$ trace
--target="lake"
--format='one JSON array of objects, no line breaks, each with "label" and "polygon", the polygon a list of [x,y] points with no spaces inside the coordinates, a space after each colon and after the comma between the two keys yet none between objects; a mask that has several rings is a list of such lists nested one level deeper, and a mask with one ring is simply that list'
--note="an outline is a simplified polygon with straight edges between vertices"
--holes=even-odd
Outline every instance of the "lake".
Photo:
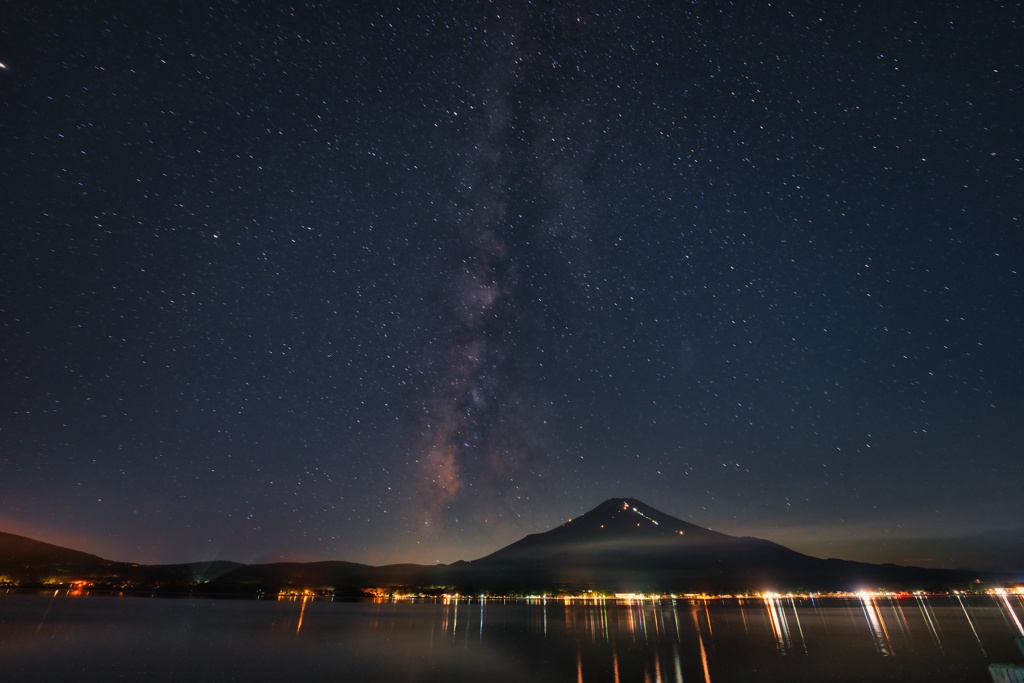
[{"label": "lake", "polygon": [[1024,634],[1024,595],[920,597],[701,599],[595,601],[467,599],[430,602],[343,602],[318,599],[270,600],[71,596],[59,593],[48,595],[0,594],[0,679],[8,681],[292,681],[530,681],[721,683],[757,681],[814,681],[987,682],[990,662],[1024,663],[1013,638]]}]

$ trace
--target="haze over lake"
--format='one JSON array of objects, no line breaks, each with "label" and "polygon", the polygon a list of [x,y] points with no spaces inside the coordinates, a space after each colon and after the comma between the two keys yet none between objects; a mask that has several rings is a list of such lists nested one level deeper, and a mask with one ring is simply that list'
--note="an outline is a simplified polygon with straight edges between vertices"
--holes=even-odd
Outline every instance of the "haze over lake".
[{"label": "haze over lake", "polygon": [[122,597],[72,597],[62,593],[46,595],[0,594],[0,672],[16,681],[201,680],[489,681],[688,682],[867,680],[871,681],[987,682],[989,663],[1021,661],[1013,637],[1024,635],[1024,597],[1017,595],[909,597],[871,596],[840,599],[803,598],[618,600],[589,601],[553,599],[519,600],[442,599],[435,602],[334,602],[317,600],[165,599]]}]

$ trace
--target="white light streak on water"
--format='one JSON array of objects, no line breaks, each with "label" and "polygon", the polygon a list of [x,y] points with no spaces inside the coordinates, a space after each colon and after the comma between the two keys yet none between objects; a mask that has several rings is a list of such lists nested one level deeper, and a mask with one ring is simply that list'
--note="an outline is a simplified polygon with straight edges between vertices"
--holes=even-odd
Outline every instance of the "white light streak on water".
[{"label": "white light streak on water", "polygon": [[1006,594],[1002,593],[999,597],[1000,597],[1005,606],[1006,610],[1012,619],[1021,635],[1024,635],[1024,628],[1013,609]]},{"label": "white light streak on water", "polygon": [[973,622],[962,600],[961,596],[957,595],[956,598],[962,609],[974,636],[984,656],[988,656],[978,634]]},{"label": "white light streak on water", "polygon": [[798,627],[798,631],[800,635],[802,645],[805,654],[809,653],[801,622],[800,621],[798,611],[793,598],[790,598],[790,603],[795,621]]},{"label": "white light streak on water", "polygon": [[454,613],[452,631],[452,637],[454,641],[457,629],[458,615],[458,600],[456,599],[454,603]]},{"label": "white light streak on water", "polygon": [[923,614],[930,632],[938,645],[941,647],[941,641],[930,607],[923,597],[917,595],[916,599]]},{"label": "white light streak on water", "polygon": [[679,653],[678,645],[674,643],[673,646],[673,658],[675,679],[676,683],[683,683],[683,677],[681,667],[681,661]]},{"label": "white light streak on water", "polygon": [[876,646],[879,652],[885,656],[892,656],[895,654],[883,619],[873,598],[870,594],[865,593],[861,595],[862,609],[875,640]]},{"label": "white light streak on water", "polygon": [[764,598],[765,603],[769,618],[769,622],[776,640],[778,650],[780,654],[785,654],[792,648],[790,633],[786,616],[778,597],[770,596]]}]

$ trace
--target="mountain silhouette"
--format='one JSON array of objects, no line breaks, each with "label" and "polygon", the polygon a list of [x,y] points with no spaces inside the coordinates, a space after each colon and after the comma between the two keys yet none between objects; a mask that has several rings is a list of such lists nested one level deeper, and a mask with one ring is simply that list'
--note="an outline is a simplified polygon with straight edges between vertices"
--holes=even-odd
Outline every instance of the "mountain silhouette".
[{"label": "mountain silhouette", "polygon": [[101,565],[110,564],[110,562],[94,555],[39,541],[26,537],[0,531],[0,564],[5,566],[38,567],[78,566],[92,564]]},{"label": "mountain silhouette", "polygon": [[716,593],[754,591],[859,589],[864,587],[931,588],[941,584],[963,586],[975,578],[972,573],[871,564],[811,557],[764,539],[730,536],[680,520],[632,498],[616,498],[605,501],[592,510],[549,531],[532,535],[468,564],[469,574],[483,585],[498,590],[518,590],[532,585],[571,591],[591,589],[624,592],[701,592]]},{"label": "mountain silhouette", "polygon": [[949,590],[989,582],[1004,582],[1014,577],[960,570],[941,570],[815,558],[763,539],[727,535],[672,517],[634,498],[614,498],[547,532],[533,534],[479,559],[444,565],[401,564],[378,567],[341,561],[247,565],[223,561],[167,565],[139,565],[112,561],[11,534],[0,533],[0,574],[25,586],[83,579],[111,588],[196,593],[273,594],[280,591],[311,589],[341,595],[363,595],[369,589],[502,594],[608,592],[680,593],[717,594],[760,591],[893,589]]}]

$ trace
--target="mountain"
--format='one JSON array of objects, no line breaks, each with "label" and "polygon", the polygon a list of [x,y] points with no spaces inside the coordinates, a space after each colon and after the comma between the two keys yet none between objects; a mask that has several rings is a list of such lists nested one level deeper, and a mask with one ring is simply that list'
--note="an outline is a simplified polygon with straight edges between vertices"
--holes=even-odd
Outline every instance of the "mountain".
[{"label": "mountain", "polygon": [[202,580],[205,576],[225,574],[232,569],[245,566],[238,563],[219,561],[169,565],[142,565],[108,560],[97,556],[9,533],[0,532],[0,578],[22,585],[65,585],[73,581],[85,581],[113,588],[132,586],[144,586],[148,589],[165,585],[188,586]]},{"label": "mountain", "polygon": [[34,583],[59,582],[80,578],[90,578],[115,573],[119,564],[90,554],[50,544],[14,534],[0,532],[0,576],[17,583]]},{"label": "mountain", "polygon": [[248,565],[223,561],[170,565],[140,565],[116,562],[18,536],[0,533],[0,575],[23,585],[69,582],[76,579],[91,580],[96,586],[138,590],[200,593],[275,594],[280,591],[311,589],[341,595],[361,595],[370,589],[442,590],[466,593],[607,592],[706,593],[716,594],[753,591],[822,590],[855,590],[863,588],[916,589],[928,590],[965,588],[976,581],[1006,581],[1014,578],[966,571],[939,570],[813,558],[764,539],[729,536],[675,518],[632,498],[614,498],[550,531],[529,536],[474,561],[430,566],[407,564],[377,567],[342,561]]},{"label": "mountain", "polygon": [[743,586],[759,589],[777,588],[780,584],[813,572],[814,559],[770,542],[751,538],[738,538],[700,527],[665,514],[635,499],[619,498],[606,501],[587,513],[547,532],[531,535],[469,564],[469,568],[486,582],[510,587],[521,583],[571,589],[589,587],[623,592],[674,589],[689,592],[708,591]]},{"label": "mountain", "polygon": [[396,586],[434,586],[452,578],[445,573],[448,567],[405,564],[378,567],[343,561],[296,563],[245,564],[220,560],[177,564],[149,565],[111,561],[97,556],[0,531],[0,584],[9,583],[32,588],[66,586],[82,580],[98,589],[172,593],[275,594],[280,591],[314,589],[344,596],[363,596],[366,588]]},{"label": "mountain", "polygon": [[483,586],[500,592],[534,586],[572,591],[589,588],[622,592],[698,592],[719,593],[773,590],[852,590],[885,586],[890,588],[917,589],[964,587],[979,576],[974,572],[941,570],[871,564],[808,556],[767,540],[723,534],[677,519],[630,497],[607,500],[589,512],[547,532],[532,535],[468,564],[468,575]]},{"label": "mountain", "polygon": [[110,562],[97,556],[35,540],[30,538],[0,531],[0,564],[6,567],[10,565],[28,567],[44,566],[49,567],[67,565],[102,564]]}]

